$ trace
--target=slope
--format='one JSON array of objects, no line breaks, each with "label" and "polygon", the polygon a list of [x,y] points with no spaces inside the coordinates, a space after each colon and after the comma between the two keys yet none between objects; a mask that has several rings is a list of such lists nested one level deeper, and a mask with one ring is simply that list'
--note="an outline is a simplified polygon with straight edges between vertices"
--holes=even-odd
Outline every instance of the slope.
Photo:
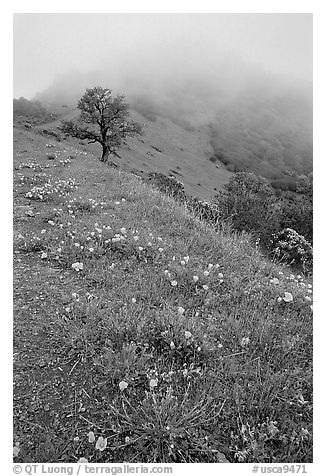
[{"label": "slope", "polygon": [[[128,140],[128,145],[123,147],[119,153],[120,159],[112,157],[112,161],[123,170],[135,173],[145,178],[149,172],[156,172],[174,176],[184,184],[186,192],[203,200],[210,200],[223,186],[232,175],[221,162],[220,166],[209,160],[213,154],[213,150],[209,143],[209,136],[207,130],[204,126],[188,130],[177,124],[167,117],[155,116],[151,121],[135,110],[131,110],[131,118],[144,125],[143,136]],[[60,114],[60,119],[46,124],[47,130],[58,132],[57,128],[60,124],[62,119],[72,120],[78,116],[78,111],[73,108],[66,109],[49,105],[50,110]],[[100,146],[83,143],[83,150],[100,155]],[[38,127],[42,129],[43,125]]]},{"label": "slope", "polygon": [[[247,65],[231,61],[219,62],[217,58],[211,71],[197,71],[179,76],[170,71],[161,71],[161,75],[142,74],[140,78],[133,72],[118,79],[110,72],[104,70],[81,75],[72,74],[57,78],[47,89],[35,97],[42,102],[57,108],[61,105],[76,104],[86,88],[98,85],[113,88],[114,94],[121,91],[125,93],[132,110],[140,114],[140,121],[147,124],[150,132],[148,138],[173,144],[172,156],[167,153],[169,166],[180,160],[185,167],[184,180],[193,194],[205,199],[210,199],[225,181],[227,172],[251,171],[274,182],[274,187],[278,188],[279,181],[298,181],[301,174],[308,175],[312,170],[313,153],[312,140],[312,87],[310,83],[286,77],[272,75]],[[152,167],[161,167],[160,157],[154,151],[154,158],[140,162],[136,168],[145,170]],[[218,171],[206,160],[215,155]],[[136,148],[137,163],[139,154],[143,154],[143,150]],[[188,156],[180,153],[180,148],[184,148]],[[183,144],[178,140],[181,135]]]},{"label": "slope", "polygon": [[14,323],[14,453],[16,462],[75,462],[83,458],[92,462],[307,462],[312,461],[312,333],[311,284],[301,276],[292,276],[287,268],[266,261],[252,245],[248,236],[234,236],[221,226],[217,231],[190,214],[171,199],[151,188],[133,175],[106,167],[72,141],[56,143],[51,147],[47,138],[33,132],[15,128],[14,225],[15,316]]}]

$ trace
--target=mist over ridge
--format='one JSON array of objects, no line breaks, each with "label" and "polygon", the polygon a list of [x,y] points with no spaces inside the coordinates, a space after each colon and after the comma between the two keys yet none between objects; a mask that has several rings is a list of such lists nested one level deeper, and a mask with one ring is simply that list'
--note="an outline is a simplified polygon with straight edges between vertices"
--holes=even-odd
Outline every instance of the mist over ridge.
[{"label": "mist over ridge", "polygon": [[230,171],[250,170],[274,180],[282,173],[293,170],[300,174],[312,172],[312,87],[310,82],[280,75],[271,74],[256,65],[246,63],[238,57],[221,55],[201,62],[199,57],[192,58],[186,55],[185,60],[173,69],[164,69],[163,63],[151,69],[150,59],[143,53],[141,59],[134,57],[128,62],[118,61],[116,65],[102,65],[101,69],[83,73],[73,72],[60,76],[44,91],[36,95],[35,99],[50,106],[54,104],[76,107],[78,100],[87,88],[99,85],[112,89],[114,94],[123,92],[131,108],[141,114],[145,122],[155,121],[157,117],[164,117],[189,130],[200,128],[206,129],[211,137],[210,144]]},{"label": "mist over ridge", "polygon": [[124,93],[133,113],[140,114],[140,120],[150,126],[154,135],[160,118],[187,131],[202,131],[206,138],[207,147],[202,151],[206,157],[208,149],[217,154],[218,159],[230,172],[249,170],[273,180],[285,175],[310,173],[312,169],[312,16],[308,14],[47,14],[25,15],[15,15],[15,80],[14,91],[27,91],[25,97],[36,99],[49,108],[63,108],[60,112],[76,110],[77,102],[88,87],[100,86],[112,89],[114,94]]}]

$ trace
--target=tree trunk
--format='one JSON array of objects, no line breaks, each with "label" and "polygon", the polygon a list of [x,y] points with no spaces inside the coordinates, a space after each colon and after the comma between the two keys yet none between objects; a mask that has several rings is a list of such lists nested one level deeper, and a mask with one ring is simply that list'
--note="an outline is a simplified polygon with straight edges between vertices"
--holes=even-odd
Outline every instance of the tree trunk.
[{"label": "tree trunk", "polygon": [[109,152],[109,147],[105,145],[102,145],[103,150],[102,151],[102,156],[100,160],[103,162],[106,162],[108,160]]}]

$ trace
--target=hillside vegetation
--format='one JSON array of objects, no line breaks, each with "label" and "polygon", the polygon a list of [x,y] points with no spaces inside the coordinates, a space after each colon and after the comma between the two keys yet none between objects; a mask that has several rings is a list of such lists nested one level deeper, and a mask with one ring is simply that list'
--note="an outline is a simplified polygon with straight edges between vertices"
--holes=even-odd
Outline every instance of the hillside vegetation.
[{"label": "hillside vegetation", "polygon": [[[112,157],[112,161],[120,168],[128,172],[132,172],[144,178],[151,172],[162,173],[168,176],[173,175],[184,184],[185,189],[188,194],[208,201],[226,183],[232,175],[223,164],[218,168],[209,158],[215,153],[209,143],[209,136],[203,127],[190,131],[172,122],[169,118],[157,117],[155,122],[147,120],[144,116],[134,110],[131,110],[131,119],[144,124],[142,136],[128,140],[128,146],[122,147],[119,151],[119,158]],[[66,107],[49,105],[48,109],[55,112],[60,118],[46,124],[46,130],[51,134],[61,135],[58,130],[62,119],[67,120],[75,119],[78,114],[77,107]],[[101,155],[100,146],[85,142],[78,144],[81,149],[97,156]],[[42,131],[44,126],[40,125],[34,130]]]},{"label": "hillside vegetation", "polygon": [[[307,175],[312,172],[313,151],[312,142],[312,87],[310,83],[297,81],[284,77],[272,76],[246,65],[235,62],[215,62],[214,72],[201,73],[192,71],[192,75],[163,72],[160,78],[151,73],[145,79],[137,77],[136,73],[127,77],[117,79],[106,71],[77,75],[72,74],[60,77],[46,90],[35,97],[43,103],[53,107],[60,105],[75,105],[87,86],[107,85],[126,94],[131,107],[143,120],[151,130],[157,130],[169,143],[169,135],[164,135],[167,123],[169,130],[184,131],[186,137],[185,146],[192,135],[201,141],[201,153],[197,153],[196,162],[191,156],[188,161],[197,168],[207,169],[206,159],[211,158],[223,169],[231,172],[249,171],[268,179],[277,190],[293,190],[300,179],[300,175]],[[203,186],[212,189],[208,180],[205,176]]]},{"label": "hillside vegetation", "polygon": [[14,129],[14,294],[14,454],[16,462],[76,462],[83,458],[92,462],[312,462],[312,285],[303,275],[294,275],[291,269],[264,259],[247,234],[236,235],[221,224],[216,229],[203,222],[188,210],[132,174],[101,164],[93,153],[72,140],[59,142],[18,127]]},{"label": "hillside vegetation", "polygon": [[30,101],[24,98],[23,96],[18,99],[13,99],[13,118],[15,123],[23,123],[27,126],[46,123],[47,122],[51,122],[55,119],[55,115],[47,111],[47,109],[38,101]]}]

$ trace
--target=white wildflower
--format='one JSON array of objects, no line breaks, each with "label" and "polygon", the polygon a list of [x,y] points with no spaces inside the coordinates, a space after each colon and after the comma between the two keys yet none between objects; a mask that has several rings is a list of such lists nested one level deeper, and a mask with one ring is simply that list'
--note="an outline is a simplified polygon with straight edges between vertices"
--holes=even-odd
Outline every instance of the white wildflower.
[{"label": "white wildflower", "polygon": [[249,337],[243,337],[241,341],[241,347],[244,347],[248,345],[250,341]]},{"label": "white wildflower", "polygon": [[122,381],[119,383],[119,387],[121,391],[125,390],[128,386],[128,383],[124,381]]},{"label": "white wildflower", "polygon": [[287,292],[285,292],[284,295],[283,300],[286,302],[293,302],[293,295],[291,293]]}]

